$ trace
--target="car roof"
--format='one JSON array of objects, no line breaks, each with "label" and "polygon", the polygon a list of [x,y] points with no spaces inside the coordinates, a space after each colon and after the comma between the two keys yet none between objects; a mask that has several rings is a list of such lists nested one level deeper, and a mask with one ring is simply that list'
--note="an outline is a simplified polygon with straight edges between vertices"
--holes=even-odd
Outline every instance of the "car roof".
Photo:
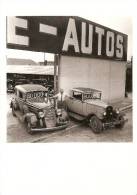
[{"label": "car roof", "polygon": [[80,87],[77,87],[72,89],[74,91],[85,93],[97,92],[101,92],[102,91],[91,88]]},{"label": "car roof", "polygon": [[16,85],[15,88],[16,89],[21,91],[25,93],[27,92],[40,91],[48,91],[44,86],[36,84],[23,84],[21,85]]}]

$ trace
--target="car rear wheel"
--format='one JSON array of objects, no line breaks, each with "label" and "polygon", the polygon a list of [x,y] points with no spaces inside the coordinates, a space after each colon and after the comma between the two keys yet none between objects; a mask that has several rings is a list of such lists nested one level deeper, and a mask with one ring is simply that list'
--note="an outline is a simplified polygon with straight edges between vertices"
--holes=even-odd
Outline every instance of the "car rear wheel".
[{"label": "car rear wheel", "polygon": [[103,124],[102,123],[96,116],[92,116],[89,121],[89,125],[91,128],[93,132],[97,134],[102,132],[103,128]]},{"label": "car rear wheel", "polygon": [[14,106],[12,106],[12,114],[15,118],[16,116]]}]

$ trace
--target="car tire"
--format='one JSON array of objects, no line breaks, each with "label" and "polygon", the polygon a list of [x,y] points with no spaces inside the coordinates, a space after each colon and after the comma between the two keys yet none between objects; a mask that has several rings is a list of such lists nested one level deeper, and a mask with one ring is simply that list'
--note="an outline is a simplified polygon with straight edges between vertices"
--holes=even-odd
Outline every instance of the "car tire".
[{"label": "car tire", "polygon": [[29,122],[27,122],[27,132],[32,135],[33,133],[33,131],[31,129],[31,123]]},{"label": "car tire", "polygon": [[93,132],[97,134],[101,133],[103,129],[103,125],[101,121],[100,122],[100,118],[99,120],[96,116],[92,116],[89,121],[89,125]]},{"label": "car tire", "polygon": [[114,126],[117,128],[122,129],[124,126],[125,122],[124,121],[124,117],[123,116],[119,116],[119,120],[121,121],[120,124]]}]

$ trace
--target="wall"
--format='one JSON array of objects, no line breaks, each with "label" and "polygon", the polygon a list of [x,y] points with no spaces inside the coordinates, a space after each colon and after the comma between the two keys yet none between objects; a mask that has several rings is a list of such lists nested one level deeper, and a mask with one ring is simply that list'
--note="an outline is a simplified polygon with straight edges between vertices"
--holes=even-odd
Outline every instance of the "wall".
[{"label": "wall", "polygon": [[126,63],[124,62],[108,60],[97,59],[78,57],[61,56],[60,59],[59,81],[59,88],[64,89],[65,93],[69,93],[69,90],[74,87],[88,87],[97,89],[102,91],[102,99],[107,102],[115,102],[119,101],[123,99],[125,94],[125,79]]}]

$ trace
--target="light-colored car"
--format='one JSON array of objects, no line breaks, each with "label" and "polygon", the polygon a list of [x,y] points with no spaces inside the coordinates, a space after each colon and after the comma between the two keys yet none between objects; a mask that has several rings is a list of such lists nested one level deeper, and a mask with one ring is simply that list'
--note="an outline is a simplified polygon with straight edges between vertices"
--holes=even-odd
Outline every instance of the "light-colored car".
[{"label": "light-colored car", "polygon": [[55,98],[49,98],[49,95],[47,90],[44,86],[36,84],[25,84],[21,85],[17,85],[15,88],[15,95],[12,99],[10,105],[12,109],[13,116],[17,116],[22,122],[26,122],[28,132],[31,133],[35,131],[51,131],[56,130],[63,129],[67,127],[69,122],[67,113],[63,108],[59,109],[57,107],[57,99]]},{"label": "light-colored car", "polygon": [[70,116],[79,120],[87,120],[87,121],[89,124],[94,133],[100,133],[104,129],[107,127],[113,127],[122,128],[127,120],[124,119],[124,115],[120,113],[119,109],[112,109],[114,108],[101,100],[101,91],[89,88],[84,88],[80,87],[78,88],[74,88],[70,91],[70,95],[68,95],[65,97],[65,101],[67,109],[68,112]]}]

